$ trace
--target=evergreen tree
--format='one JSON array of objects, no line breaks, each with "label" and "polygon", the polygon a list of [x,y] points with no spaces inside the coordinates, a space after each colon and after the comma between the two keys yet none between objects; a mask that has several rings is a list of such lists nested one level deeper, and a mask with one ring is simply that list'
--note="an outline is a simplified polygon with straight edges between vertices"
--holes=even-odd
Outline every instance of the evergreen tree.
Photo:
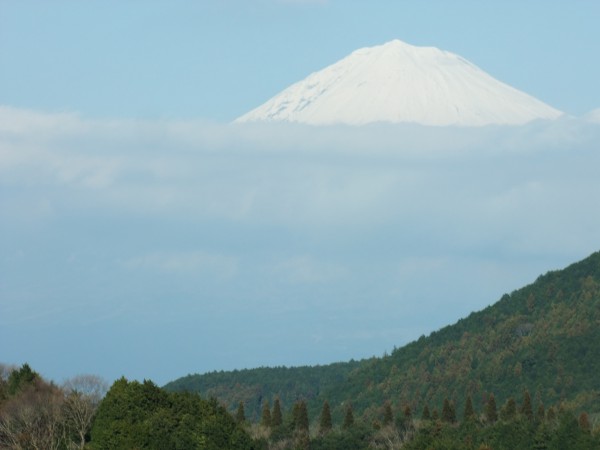
[{"label": "evergreen tree", "polygon": [[475,414],[472,402],[472,399],[470,395],[468,395],[465,404],[463,419],[465,421],[473,420],[475,418]]},{"label": "evergreen tree", "polygon": [[264,427],[267,427],[265,428],[271,427],[271,416],[269,402],[270,401],[266,400],[263,403],[261,418],[261,420],[260,424]]},{"label": "evergreen tree", "polygon": [[273,411],[271,417],[271,426],[274,428],[278,427],[282,425],[282,414],[281,410],[280,401],[278,397],[277,396],[274,401]]},{"label": "evergreen tree", "polygon": [[427,404],[424,407],[423,412],[422,410],[421,420],[430,420],[431,418],[431,416],[429,408]]},{"label": "evergreen tree", "polygon": [[245,414],[244,403],[240,400],[236,414],[236,421],[241,424],[245,422],[246,420]]},{"label": "evergreen tree", "polygon": [[354,423],[353,409],[351,404],[349,403],[346,408],[344,420],[343,424],[343,428],[346,429],[353,427]]},{"label": "evergreen tree", "polygon": [[294,408],[294,422],[296,430],[303,431],[309,431],[309,419],[308,417],[307,406],[304,400],[299,402],[297,402]]},{"label": "evergreen tree", "polygon": [[434,408],[434,409],[431,415],[431,419],[435,421],[439,420],[439,413],[437,408]]},{"label": "evergreen tree", "polygon": [[442,414],[442,420],[445,422],[450,423],[454,423],[456,420],[456,415],[455,410],[453,406],[450,401],[446,398],[445,398],[443,403]]},{"label": "evergreen tree", "polygon": [[491,424],[495,423],[498,419],[496,402],[495,399],[494,394],[490,394],[488,398],[488,400],[486,404],[485,413],[486,421]]},{"label": "evergreen tree", "polygon": [[393,423],[393,414],[391,404],[388,400],[384,403],[383,420],[383,425],[385,426],[389,425]]},{"label": "evergreen tree", "polygon": [[538,405],[538,407],[536,411],[536,421],[539,422],[543,422],[545,419],[545,409],[543,403],[540,401]]},{"label": "evergreen tree", "polygon": [[523,396],[523,401],[520,410],[521,414],[525,417],[530,421],[533,421],[533,412],[531,398],[529,392],[525,389]]},{"label": "evergreen tree", "polygon": [[412,418],[412,411],[409,405],[406,405],[403,411],[404,418],[406,421],[410,421]]},{"label": "evergreen tree", "polygon": [[10,374],[8,378],[7,385],[7,391],[10,396],[15,395],[18,391],[22,390],[25,386],[30,385],[34,380],[39,379],[39,374],[31,369],[31,367],[25,362],[19,370],[13,370]]},{"label": "evergreen tree", "polygon": [[501,409],[500,414],[500,418],[505,421],[509,421],[513,420],[516,416],[517,410],[515,401],[513,397],[509,397],[506,402]]},{"label": "evergreen tree", "polygon": [[321,434],[325,434],[332,430],[332,421],[330,407],[328,401],[324,401],[321,413],[320,420],[320,425],[319,430]]}]

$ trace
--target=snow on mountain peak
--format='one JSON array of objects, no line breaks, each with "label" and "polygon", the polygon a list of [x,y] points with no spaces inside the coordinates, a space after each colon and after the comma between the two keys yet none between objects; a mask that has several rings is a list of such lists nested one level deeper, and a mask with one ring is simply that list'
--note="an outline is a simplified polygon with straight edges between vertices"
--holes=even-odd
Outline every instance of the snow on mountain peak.
[{"label": "snow on mountain peak", "polygon": [[560,116],[561,112],[526,94],[495,79],[473,64],[458,55],[432,47],[417,47],[398,40],[393,40],[382,45],[358,49],[348,56],[292,85],[257,108],[238,118],[235,122],[270,121],[296,122],[317,125],[340,124],[360,125],[373,122],[412,123],[442,126],[446,125],[477,126],[492,124],[521,124],[537,119],[554,119]]}]

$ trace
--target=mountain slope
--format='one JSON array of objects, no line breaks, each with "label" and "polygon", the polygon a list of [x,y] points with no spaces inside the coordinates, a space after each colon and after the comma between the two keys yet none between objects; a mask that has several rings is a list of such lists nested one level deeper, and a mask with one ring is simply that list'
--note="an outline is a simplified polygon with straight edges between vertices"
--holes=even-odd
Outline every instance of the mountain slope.
[{"label": "mountain slope", "polygon": [[344,403],[351,401],[357,413],[367,417],[376,417],[383,402],[389,399],[397,410],[409,404],[413,411],[421,411],[425,405],[439,408],[444,398],[452,399],[460,409],[467,395],[471,395],[476,409],[481,411],[489,393],[494,393],[499,405],[509,397],[520,398],[524,390],[529,390],[536,403],[543,402],[547,407],[562,401],[576,409],[600,414],[600,388],[597,377],[600,371],[600,251],[583,260],[560,271],[550,272],[540,277],[532,284],[503,297],[496,304],[392,352],[389,356],[356,362],[311,368],[293,369],[260,369],[189,376],[171,383],[165,387],[172,390],[193,389],[206,396],[216,396],[233,407],[242,399],[258,415],[260,401],[280,396],[285,408],[298,398],[307,398],[312,417],[316,417],[323,401],[328,400],[337,416],[341,416]]},{"label": "mountain slope", "polygon": [[383,45],[360,49],[334,64],[310,75],[305,79],[289,87],[259,107],[238,118],[235,122],[268,121],[282,121],[306,123],[316,125],[340,124],[360,125],[373,122],[409,122],[427,125],[447,125],[478,126],[490,124],[521,124],[537,119],[556,119],[561,112],[522,92],[495,79],[460,56],[431,47],[417,47],[395,40]]}]

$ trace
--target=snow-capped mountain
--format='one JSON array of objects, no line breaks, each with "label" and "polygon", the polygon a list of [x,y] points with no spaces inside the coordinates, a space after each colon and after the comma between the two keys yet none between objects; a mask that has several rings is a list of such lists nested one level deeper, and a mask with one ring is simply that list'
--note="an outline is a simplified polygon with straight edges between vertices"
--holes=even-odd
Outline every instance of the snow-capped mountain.
[{"label": "snow-capped mountain", "polygon": [[495,79],[473,64],[458,55],[431,47],[417,47],[395,40],[379,46],[359,49],[336,63],[310,75],[303,80],[292,85],[257,108],[238,118],[235,122],[266,121],[286,121],[317,125],[340,124],[360,125],[373,122],[406,122],[442,126],[446,125],[477,126],[491,124],[521,124],[537,119],[555,119],[563,113],[528,95]]}]

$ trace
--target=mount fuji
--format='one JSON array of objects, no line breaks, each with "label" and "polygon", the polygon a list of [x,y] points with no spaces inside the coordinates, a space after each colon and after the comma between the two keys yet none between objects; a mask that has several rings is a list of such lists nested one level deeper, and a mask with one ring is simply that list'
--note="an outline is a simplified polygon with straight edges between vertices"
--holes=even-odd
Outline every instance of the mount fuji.
[{"label": "mount fuji", "polygon": [[235,122],[274,121],[296,122],[317,125],[343,124],[360,125],[374,122],[409,123],[438,126],[481,126],[491,124],[517,125],[538,119],[554,119],[560,117],[562,113],[531,96],[497,80],[467,60],[455,54],[432,47],[420,47],[409,45],[397,39],[382,45],[359,49],[337,62],[292,85],[262,105],[238,118]]}]

